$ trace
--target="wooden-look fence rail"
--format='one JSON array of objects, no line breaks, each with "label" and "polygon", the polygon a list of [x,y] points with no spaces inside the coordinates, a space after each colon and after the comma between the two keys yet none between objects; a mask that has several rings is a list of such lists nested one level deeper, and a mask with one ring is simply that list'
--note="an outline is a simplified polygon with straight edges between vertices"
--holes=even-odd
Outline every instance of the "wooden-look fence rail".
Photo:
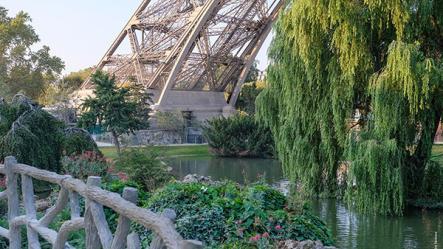
[{"label": "wooden-look fence rail", "polygon": [[[168,248],[173,249],[195,249],[203,247],[201,242],[183,239],[175,229],[174,222],[176,216],[174,210],[166,210],[160,215],[143,208],[137,206],[137,190],[133,188],[125,188],[122,195],[101,189],[101,177],[89,177],[86,184],[82,181],[65,175],[61,175],[18,163],[14,157],[6,157],[4,165],[0,165],[0,173],[7,176],[7,189],[0,193],[0,199],[8,199],[8,214],[9,230],[0,226],[0,236],[9,239],[9,249],[21,249],[22,241],[20,230],[22,226],[26,227],[28,247],[30,249],[40,249],[39,235],[51,244],[54,249],[74,248],[67,241],[70,233],[84,228],[86,236],[85,244],[87,249],[137,249],[141,248],[140,240],[138,234],[134,233],[129,234],[131,222],[140,224],[154,232],[155,236],[149,248],[154,249]],[[37,220],[37,215],[34,196],[33,179],[39,180],[59,185],[60,191],[55,205],[46,211],[45,215]],[[64,222],[58,232],[53,230],[48,227],[53,221],[69,204],[71,219]],[[116,231],[112,234],[104,214],[103,206],[110,208],[119,214]],[[20,213],[21,208],[18,187],[18,180],[19,174],[21,178],[22,198],[24,210],[24,214]],[[79,201],[81,195],[85,200],[84,216],[82,218]]]}]

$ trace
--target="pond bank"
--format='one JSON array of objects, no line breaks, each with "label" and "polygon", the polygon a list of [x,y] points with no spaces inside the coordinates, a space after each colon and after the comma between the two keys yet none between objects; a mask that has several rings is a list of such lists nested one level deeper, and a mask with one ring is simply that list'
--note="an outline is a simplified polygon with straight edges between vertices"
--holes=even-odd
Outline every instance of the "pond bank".
[{"label": "pond bank", "polygon": [[[149,147],[156,151],[161,155],[159,156],[167,157],[184,156],[207,157],[211,157],[208,145],[173,145],[169,146],[155,146]],[[106,158],[111,159],[116,159],[118,156],[115,147],[100,147],[100,151],[103,153]]]}]

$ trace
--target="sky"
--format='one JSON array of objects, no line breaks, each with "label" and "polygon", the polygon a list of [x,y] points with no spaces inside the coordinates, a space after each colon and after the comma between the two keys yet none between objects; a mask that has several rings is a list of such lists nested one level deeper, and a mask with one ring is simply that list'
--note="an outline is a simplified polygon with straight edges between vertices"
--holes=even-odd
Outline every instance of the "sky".
[{"label": "sky", "polygon": [[[142,1],[140,0],[0,0],[0,5],[9,10],[9,16],[14,15],[20,11],[26,11],[31,17],[33,26],[41,40],[38,46],[47,45],[51,48],[52,54],[62,58],[66,65],[64,74],[82,69],[97,64],[106,51]],[[264,70],[268,64],[267,55],[267,51],[271,38],[269,36],[256,59],[259,60],[259,69]]]}]

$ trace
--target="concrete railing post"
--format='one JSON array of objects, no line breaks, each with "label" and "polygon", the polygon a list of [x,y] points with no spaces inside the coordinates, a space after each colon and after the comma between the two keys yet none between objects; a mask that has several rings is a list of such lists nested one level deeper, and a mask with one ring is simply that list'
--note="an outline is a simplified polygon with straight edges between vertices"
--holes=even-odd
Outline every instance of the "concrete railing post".
[{"label": "concrete railing post", "polygon": [[[85,203],[85,210],[84,221],[85,225],[86,243],[86,249],[100,249],[101,245],[99,235],[96,226],[95,226],[93,217],[91,209],[91,202],[93,201],[86,198]],[[101,183],[101,178],[99,177],[88,177],[87,182],[87,187],[91,186],[100,187]]]},{"label": "concrete railing post", "polygon": [[[34,191],[32,178],[24,174],[23,173],[21,177],[22,181],[22,192],[24,205],[26,213],[26,217],[28,221],[37,221],[37,217],[34,196]],[[28,249],[41,249],[40,245],[38,233],[27,224],[27,231]]]},{"label": "concrete railing post", "polygon": [[[120,215],[118,220],[117,227],[112,244],[111,249],[124,249],[126,244],[127,244],[127,238],[130,231],[131,220],[126,217],[122,215]],[[133,188],[126,187],[123,191],[122,196],[124,199],[129,201],[137,205],[138,193],[137,189]]]},{"label": "concrete railing post", "polygon": [[21,238],[20,227],[12,224],[14,219],[19,216],[19,201],[17,181],[17,175],[13,171],[14,167],[17,163],[16,158],[11,156],[5,157],[5,168],[7,180],[8,210],[9,232],[9,249],[21,249]]}]

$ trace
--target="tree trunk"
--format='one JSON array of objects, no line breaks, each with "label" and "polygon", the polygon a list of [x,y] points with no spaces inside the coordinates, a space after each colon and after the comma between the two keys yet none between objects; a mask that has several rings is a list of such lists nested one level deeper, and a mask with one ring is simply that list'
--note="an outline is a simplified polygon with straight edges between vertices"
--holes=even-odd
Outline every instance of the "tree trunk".
[{"label": "tree trunk", "polygon": [[114,131],[112,131],[112,134],[116,148],[118,155],[122,154],[121,153],[120,143],[118,137],[117,133]]},{"label": "tree trunk", "polygon": [[432,148],[434,143],[434,139],[438,129],[442,114],[440,111],[434,111],[434,116],[433,120],[429,120],[429,123],[423,124],[423,129],[430,129],[430,132],[428,136],[422,136],[418,144],[414,154],[409,158],[408,166],[409,170],[407,174],[406,182],[408,183],[408,192],[409,198],[417,198],[421,193],[421,188],[423,181],[426,166],[432,154]]}]

